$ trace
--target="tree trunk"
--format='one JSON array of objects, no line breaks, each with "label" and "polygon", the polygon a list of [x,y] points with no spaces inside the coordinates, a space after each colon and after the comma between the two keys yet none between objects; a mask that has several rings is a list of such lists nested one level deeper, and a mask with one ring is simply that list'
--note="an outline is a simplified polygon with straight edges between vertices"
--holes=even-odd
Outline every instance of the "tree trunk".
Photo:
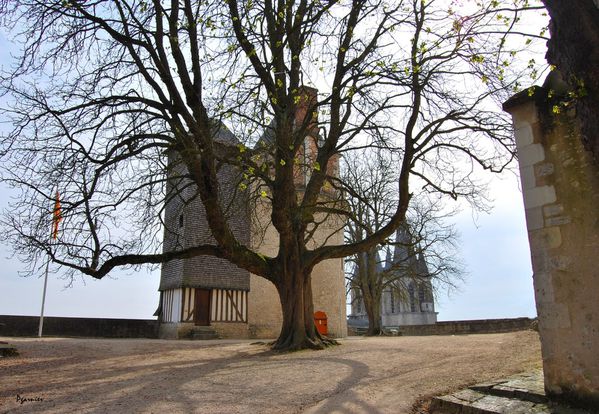
[{"label": "tree trunk", "polygon": [[364,295],[364,303],[366,312],[368,316],[369,326],[365,336],[373,336],[380,335],[382,330],[381,323],[381,302],[380,298],[372,297],[377,295],[368,294],[368,299],[366,299],[366,295]]},{"label": "tree trunk", "polygon": [[279,276],[279,282],[275,284],[279,295],[282,308],[283,322],[279,337],[272,345],[272,349],[279,350],[292,351],[304,349],[323,349],[329,345],[338,344],[334,340],[321,336],[316,329],[314,319],[314,309],[312,297],[311,278],[311,269],[306,269],[297,264],[292,266],[288,266]]},{"label": "tree trunk", "polygon": [[548,44],[547,60],[559,69],[563,77],[575,90],[583,85],[583,90],[576,99],[577,115],[581,122],[582,139],[586,149],[592,151],[596,162],[599,163],[599,125],[597,121],[599,114],[599,8],[595,0],[572,0],[568,1],[554,0],[543,0],[551,18],[551,38]]},{"label": "tree trunk", "polygon": [[379,260],[377,248],[372,248],[366,252],[366,272],[363,276],[363,282],[362,287],[364,298],[364,302],[369,321],[369,327],[366,335],[373,336],[381,334],[381,307],[382,285],[378,271],[378,262]]}]

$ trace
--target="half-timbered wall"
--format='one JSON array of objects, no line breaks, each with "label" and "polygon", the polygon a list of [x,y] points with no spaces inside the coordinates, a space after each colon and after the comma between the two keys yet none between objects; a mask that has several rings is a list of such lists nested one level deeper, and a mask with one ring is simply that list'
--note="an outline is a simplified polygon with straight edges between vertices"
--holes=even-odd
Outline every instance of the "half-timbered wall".
[{"label": "half-timbered wall", "polygon": [[195,292],[195,288],[182,288],[183,300],[183,305],[181,309],[181,322],[194,322],[194,314]]},{"label": "half-timbered wall", "polygon": [[218,322],[240,322],[247,323],[247,297],[248,299],[247,291],[235,290],[214,289],[212,292],[211,303],[211,321]]},{"label": "half-timbered wall", "polygon": [[163,298],[162,296],[162,322],[179,322],[181,314],[182,296],[182,289],[173,289],[169,290],[162,291]]},{"label": "half-timbered wall", "polygon": [[[248,305],[248,295],[247,291],[222,289],[213,289],[211,292],[211,307],[210,318],[212,322],[236,322],[247,323]],[[194,322],[195,288],[182,288],[184,289],[168,290],[163,292],[163,313],[164,317],[163,322]]]}]

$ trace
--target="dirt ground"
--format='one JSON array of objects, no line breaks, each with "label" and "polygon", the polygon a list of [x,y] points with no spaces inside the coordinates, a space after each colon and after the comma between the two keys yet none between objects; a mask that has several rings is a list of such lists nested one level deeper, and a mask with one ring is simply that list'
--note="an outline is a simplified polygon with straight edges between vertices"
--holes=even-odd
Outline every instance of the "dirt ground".
[{"label": "dirt ground", "polygon": [[536,331],[512,333],[456,336],[350,338],[341,341],[341,345],[321,351],[306,351],[282,354],[269,351],[266,345],[243,341],[171,341],[142,339],[0,338],[18,347],[20,357],[0,358],[0,413],[11,413],[212,413],[409,413],[414,402],[421,396],[448,392],[467,385],[541,367],[540,344]]}]

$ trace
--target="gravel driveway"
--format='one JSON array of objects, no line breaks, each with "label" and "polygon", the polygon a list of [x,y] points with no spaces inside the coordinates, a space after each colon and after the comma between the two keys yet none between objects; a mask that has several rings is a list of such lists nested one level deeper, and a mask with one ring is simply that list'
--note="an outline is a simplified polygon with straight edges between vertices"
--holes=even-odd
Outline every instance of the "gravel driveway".
[{"label": "gravel driveway", "polygon": [[305,351],[284,354],[271,352],[264,344],[229,340],[203,341],[173,341],[138,339],[18,338],[0,338],[17,346],[21,357],[0,358],[0,413],[70,413],[324,413],[409,413],[414,402],[423,395],[445,393],[467,385],[541,367],[539,335],[531,330],[513,333],[455,336],[348,338],[339,346],[322,351]]}]

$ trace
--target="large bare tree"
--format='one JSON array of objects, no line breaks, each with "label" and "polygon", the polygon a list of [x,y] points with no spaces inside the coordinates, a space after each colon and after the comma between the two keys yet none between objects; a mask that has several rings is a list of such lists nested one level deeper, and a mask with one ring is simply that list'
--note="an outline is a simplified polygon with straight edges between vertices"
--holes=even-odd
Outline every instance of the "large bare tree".
[{"label": "large bare tree", "polygon": [[[507,1],[465,7],[458,2],[410,0],[296,1],[102,0],[0,0],[1,23],[21,43],[21,54],[11,71],[2,72],[1,93],[10,97],[10,105],[2,111],[15,128],[2,137],[3,179],[21,190],[4,223],[14,249],[34,268],[46,256],[56,265],[100,279],[116,267],[156,264],[197,255],[215,255],[271,281],[278,289],[283,311],[283,325],[275,349],[321,348],[328,342],[314,330],[310,271],[322,260],[349,256],[386,240],[405,219],[410,200],[410,176],[427,189],[455,197],[474,194],[471,172],[478,167],[500,172],[514,155],[508,120],[487,102],[518,87],[518,66],[512,64],[520,49],[507,32],[518,33],[519,2]],[[337,156],[371,146],[394,152],[398,158],[398,203],[386,224],[362,240],[342,245],[312,244],[313,231],[324,215],[350,216],[339,196],[349,187],[331,172]],[[206,211],[214,242],[161,252],[159,239],[167,173],[164,153],[175,154]],[[240,191],[258,188],[258,199],[270,202],[270,220],[278,234],[279,252],[271,257],[259,253],[237,239],[229,227],[218,176],[220,169],[231,165],[241,173]],[[56,184],[62,197],[63,229],[56,243],[48,241],[48,221]],[[224,122],[242,143],[231,146],[214,139]],[[316,153],[299,160],[307,134],[317,130]],[[305,84],[319,86],[318,99],[306,99]],[[267,145],[254,146],[268,125],[271,132]],[[298,184],[297,169],[304,168],[307,179]],[[298,107],[305,105],[305,117],[297,118]]]}]

